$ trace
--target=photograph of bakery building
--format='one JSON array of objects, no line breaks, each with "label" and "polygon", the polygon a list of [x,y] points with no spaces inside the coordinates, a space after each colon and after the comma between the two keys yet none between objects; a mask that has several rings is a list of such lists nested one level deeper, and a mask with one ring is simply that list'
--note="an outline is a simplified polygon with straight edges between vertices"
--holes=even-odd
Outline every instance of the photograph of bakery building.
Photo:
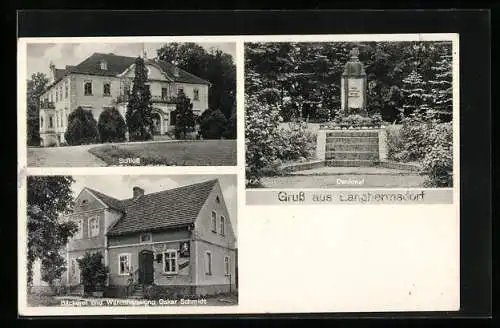
[{"label": "photograph of bakery building", "polygon": [[[224,194],[236,193],[236,178],[232,176],[204,177],[180,180],[177,187],[149,193],[139,186],[130,186],[130,198],[119,199],[89,187],[83,187],[75,199],[72,213],[65,216],[63,220],[75,222],[78,229],[61,252],[66,268],[57,281],[52,282],[52,292],[61,295],[89,296],[143,299],[147,298],[225,295],[237,295],[237,279],[236,238],[232,223],[236,219],[227,208]],[[98,254],[107,273],[102,286],[87,287],[82,271],[81,259]],[[40,264],[35,262],[32,286],[32,291],[50,290],[47,283],[40,280]],[[151,177],[151,182],[161,177]],[[222,188],[220,181],[225,181]]]}]

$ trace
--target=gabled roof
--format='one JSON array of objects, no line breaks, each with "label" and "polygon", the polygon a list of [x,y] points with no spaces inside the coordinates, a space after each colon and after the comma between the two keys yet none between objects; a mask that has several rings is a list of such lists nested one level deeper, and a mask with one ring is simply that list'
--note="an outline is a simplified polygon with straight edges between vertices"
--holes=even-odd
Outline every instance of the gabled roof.
[{"label": "gabled roof", "polygon": [[[128,68],[135,63],[136,57],[132,57],[116,55],[112,53],[94,53],[76,66],[69,66],[65,69],[56,69],[56,79],[54,83],[56,83],[66,75],[72,73],[105,76],[115,76],[123,72]],[[160,67],[164,73],[173,81],[182,83],[203,84],[209,85],[209,82],[201,78],[183,70],[170,63],[153,60],[146,60],[146,64],[149,63]],[[100,65],[102,61],[106,62],[107,70],[100,70]],[[178,69],[179,74],[174,74],[175,69]]]},{"label": "gabled roof", "polygon": [[119,200],[92,189],[87,188],[97,197],[109,206],[125,213],[108,231],[108,235],[114,236],[137,232],[159,230],[177,227],[194,223],[201,209],[218,180],[215,179],[207,181],[163,191],[144,195],[134,200],[133,198],[123,200]]},{"label": "gabled roof", "polygon": [[118,210],[123,212],[124,211],[124,207],[122,203],[123,202],[119,200],[104,194],[96,190],[86,187],[86,189],[90,191],[94,196],[98,198],[108,206],[113,209]]}]

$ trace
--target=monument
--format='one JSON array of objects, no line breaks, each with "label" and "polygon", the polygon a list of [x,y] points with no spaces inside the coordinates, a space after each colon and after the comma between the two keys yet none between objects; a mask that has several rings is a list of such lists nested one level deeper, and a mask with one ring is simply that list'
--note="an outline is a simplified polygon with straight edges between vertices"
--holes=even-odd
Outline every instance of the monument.
[{"label": "monument", "polygon": [[[367,116],[367,75],[363,65],[358,58],[359,54],[358,48],[353,48],[350,52],[350,57],[345,66],[341,79],[341,103],[340,114],[336,121],[321,125],[317,135],[316,160],[323,165],[332,166],[347,166],[352,167],[377,165],[387,157],[385,129]],[[350,117],[354,114],[360,115],[361,117]]]},{"label": "monument", "polygon": [[353,48],[350,52],[350,59],[346,64],[341,79],[341,110],[344,115],[357,114],[366,115],[366,99],[367,77],[364,67],[358,58],[359,54],[358,48]]}]

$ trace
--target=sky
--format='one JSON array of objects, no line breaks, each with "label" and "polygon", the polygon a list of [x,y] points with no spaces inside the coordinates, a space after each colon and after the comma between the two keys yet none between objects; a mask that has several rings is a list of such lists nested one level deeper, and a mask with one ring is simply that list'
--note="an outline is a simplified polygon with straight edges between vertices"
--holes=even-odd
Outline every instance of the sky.
[{"label": "sky", "polygon": [[[29,77],[34,73],[41,72],[48,75],[50,62],[51,60],[56,67],[61,69],[68,65],[76,65],[78,64],[95,52],[112,53],[119,55],[136,57],[142,53],[143,46],[148,58],[154,58],[156,55],[156,50],[160,48],[165,43],[31,43],[27,45],[27,73]],[[214,48],[218,49],[232,56],[234,62],[236,49],[235,43],[196,43],[207,50]]]},{"label": "sky", "polygon": [[236,175],[231,175],[170,175],[160,176],[156,175],[152,176],[144,175],[137,176],[125,175],[99,175],[73,176],[75,181],[72,186],[72,190],[76,198],[84,187],[88,187],[120,200],[132,197],[132,189],[135,185],[144,189],[145,194],[171,189],[185,185],[201,182],[217,178],[220,183],[223,195],[233,228],[235,234],[237,234],[237,191],[236,187],[237,179]]}]

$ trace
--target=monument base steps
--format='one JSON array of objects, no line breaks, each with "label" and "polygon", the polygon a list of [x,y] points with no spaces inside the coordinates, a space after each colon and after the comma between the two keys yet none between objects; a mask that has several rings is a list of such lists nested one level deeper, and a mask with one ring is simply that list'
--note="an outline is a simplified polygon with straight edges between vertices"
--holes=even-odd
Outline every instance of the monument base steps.
[{"label": "monument base steps", "polygon": [[352,166],[356,167],[363,166],[374,166],[379,160],[379,144],[378,131],[373,131],[342,130],[338,131],[330,131],[326,133],[325,154],[326,166],[343,166],[341,167]]}]

